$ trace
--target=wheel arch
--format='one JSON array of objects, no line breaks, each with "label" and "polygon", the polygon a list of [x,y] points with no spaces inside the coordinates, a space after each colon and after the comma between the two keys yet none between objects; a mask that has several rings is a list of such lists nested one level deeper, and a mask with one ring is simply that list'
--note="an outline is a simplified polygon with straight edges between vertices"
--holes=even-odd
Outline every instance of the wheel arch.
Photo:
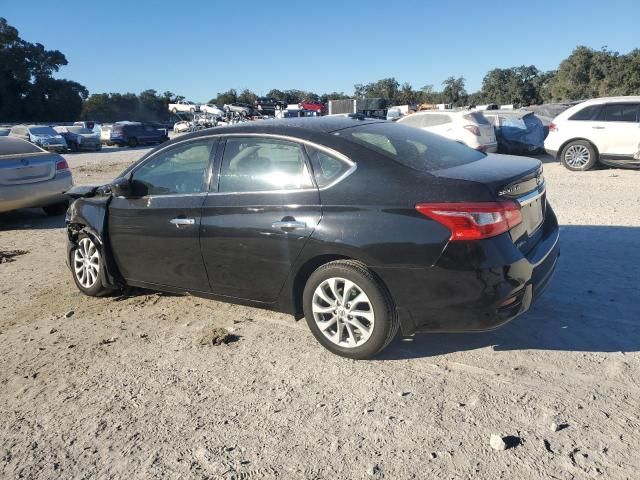
[{"label": "wheel arch", "polygon": [[297,321],[303,317],[302,296],[307,280],[316,269],[323,265],[334,261],[345,260],[357,260],[348,256],[339,254],[321,254],[308,259],[298,268],[293,277],[289,291],[290,299],[291,311]]},{"label": "wheel arch", "polygon": [[584,141],[590,144],[593,148],[595,152],[597,157],[597,161],[599,161],[600,153],[597,147],[590,139],[582,137],[574,137],[562,143],[559,148],[556,155],[556,160],[559,161],[561,160],[562,153],[566,146],[571,143],[577,141]]}]

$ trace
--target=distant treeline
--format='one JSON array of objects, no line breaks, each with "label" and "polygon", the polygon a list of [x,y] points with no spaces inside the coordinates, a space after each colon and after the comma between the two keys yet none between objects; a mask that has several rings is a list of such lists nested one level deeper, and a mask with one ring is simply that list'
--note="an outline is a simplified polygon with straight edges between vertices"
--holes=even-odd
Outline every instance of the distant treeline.
[{"label": "distant treeline", "polygon": [[[599,51],[579,45],[554,71],[541,71],[533,65],[491,70],[484,77],[481,89],[473,93],[466,92],[465,77],[448,77],[439,90],[428,84],[416,90],[409,82],[401,84],[393,77],[365,84],[355,84],[353,93],[336,92],[320,94],[301,90],[271,90],[265,95],[291,104],[306,100],[319,100],[325,102],[332,99],[375,97],[385,98],[392,104],[450,103],[459,106],[491,103],[525,105],[584,99],[603,96],[640,94],[640,49],[635,49],[625,55],[604,48]],[[62,52],[46,50],[43,45],[30,43],[20,38],[17,30],[0,17],[0,121],[69,121],[81,118],[104,122],[123,120],[162,120],[168,117],[168,104],[185,97],[169,92],[159,93],[153,89],[138,93],[98,93],[89,95],[88,90],[77,82],[53,78],[53,74],[68,63]],[[208,100],[219,106],[234,102],[253,103],[258,96],[252,91],[231,89]]]}]

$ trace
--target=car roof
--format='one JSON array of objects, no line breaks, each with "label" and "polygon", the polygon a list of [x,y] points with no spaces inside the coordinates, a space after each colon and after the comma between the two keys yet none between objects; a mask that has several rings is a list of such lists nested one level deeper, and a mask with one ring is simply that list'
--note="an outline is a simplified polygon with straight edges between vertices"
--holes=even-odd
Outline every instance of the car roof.
[{"label": "car roof", "polygon": [[594,104],[609,103],[615,102],[618,103],[624,103],[629,102],[633,103],[640,102],[640,96],[618,96],[614,97],[603,97],[587,100],[578,104],[582,106]]},{"label": "car roof", "polygon": [[[237,133],[264,133],[294,136],[298,136],[305,133],[331,133],[340,130],[361,125],[376,123],[385,123],[385,120],[367,119],[361,120],[356,118],[344,117],[300,117],[296,118],[290,118],[254,121],[228,126],[216,127],[199,131],[191,134],[190,137],[194,137],[205,136],[214,134]],[[178,137],[182,139],[186,137]]]}]

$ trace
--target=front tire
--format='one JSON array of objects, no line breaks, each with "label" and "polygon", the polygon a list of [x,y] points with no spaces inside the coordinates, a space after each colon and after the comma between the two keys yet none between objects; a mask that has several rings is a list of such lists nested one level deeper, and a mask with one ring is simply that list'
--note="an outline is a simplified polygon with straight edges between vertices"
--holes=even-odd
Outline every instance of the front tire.
[{"label": "front tire", "polygon": [[385,287],[364,264],[354,261],[334,261],[319,267],[308,279],[303,294],[303,308],[308,325],[316,339],[326,348],[337,355],[354,359],[368,359],[380,352],[392,341],[398,331],[399,323],[393,302]]},{"label": "front tire", "polygon": [[592,144],[587,141],[581,140],[577,140],[569,143],[563,148],[560,157],[562,165],[569,170],[574,171],[586,171],[592,168],[598,161],[598,154]]},{"label": "front tire", "polygon": [[74,281],[79,290],[86,295],[98,297],[106,295],[111,291],[102,285],[102,272],[104,267],[104,263],[98,246],[93,238],[82,232],[79,236],[75,245],[71,250],[69,259]]},{"label": "front tire", "polygon": [[134,137],[133,137],[129,139],[127,144],[128,144],[129,147],[134,148],[138,146],[138,140]]}]

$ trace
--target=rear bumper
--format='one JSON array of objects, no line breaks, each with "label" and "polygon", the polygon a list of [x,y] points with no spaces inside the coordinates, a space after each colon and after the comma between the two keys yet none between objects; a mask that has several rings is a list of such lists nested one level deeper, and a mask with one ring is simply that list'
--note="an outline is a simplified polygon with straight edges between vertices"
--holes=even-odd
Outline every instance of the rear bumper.
[{"label": "rear bumper", "polygon": [[63,172],[57,174],[53,179],[34,183],[15,185],[0,185],[0,212],[5,212],[21,208],[42,207],[54,204],[66,200],[65,192],[72,186],[72,176],[70,172]]},{"label": "rear bumper", "polygon": [[555,159],[557,159],[557,157],[558,151],[556,150],[550,149],[545,147],[545,150],[547,154],[551,156]]},{"label": "rear bumper", "polygon": [[476,242],[450,242],[435,265],[428,268],[379,268],[375,270],[387,286],[396,303],[404,334],[410,334],[416,331],[449,332],[481,331],[494,329],[526,312],[541,295],[551,279],[559,256],[559,229],[555,215],[549,205],[541,238],[532,250],[524,256],[514,244],[508,233],[489,239]]}]

